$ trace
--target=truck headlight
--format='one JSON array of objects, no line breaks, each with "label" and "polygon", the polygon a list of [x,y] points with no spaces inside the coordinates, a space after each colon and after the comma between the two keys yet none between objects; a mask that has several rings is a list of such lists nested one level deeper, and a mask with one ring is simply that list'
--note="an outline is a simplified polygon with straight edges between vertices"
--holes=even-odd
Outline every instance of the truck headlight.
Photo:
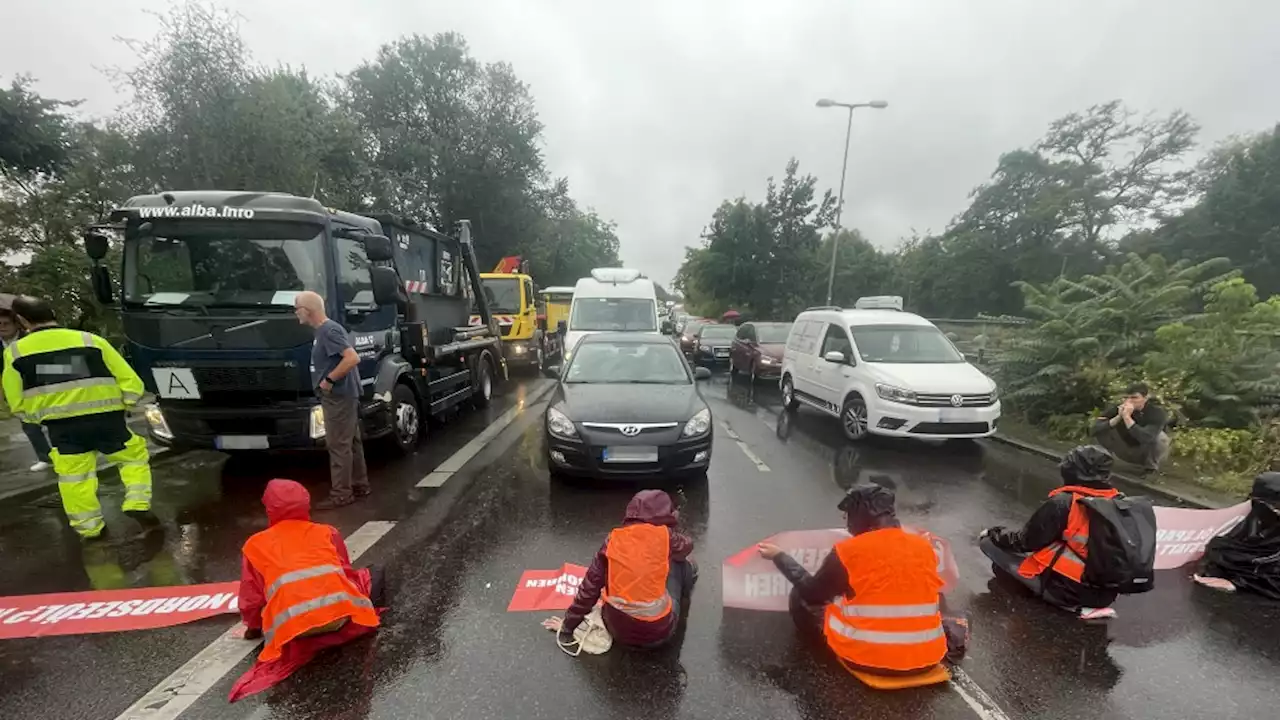
[{"label": "truck headlight", "polygon": [[711,424],[711,415],[708,408],[704,408],[694,415],[686,424],[682,433],[682,438],[688,438],[697,437],[705,434],[710,430]]},{"label": "truck headlight", "polygon": [[576,439],[578,436],[575,426],[565,413],[555,408],[548,408],[546,415],[546,421],[549,432],[554,436],[564,439]]},{"label": "truck headlight", "polygon": [[523,344],[513,344],[512,347],[513,353],[516,355],[522,355],[526,353],[528,348]]},{"label": "truck headlight", "polygon": [[309,421],[309,434],[312,439],[317,439],[324,438],[326,434],[323,411],[322,406],[316,404],[311,411]]},{"label": "truck headlight", "polygon": [[906,404],[916,404],[917,399],[916,392],[889,385],[877,383],[875,386],[877,394],[884,400]]},{"label": "truck headlight", "polygon": [[152,432],[157,437],[163,439],[172,439],[174,436],[168,425],[166,420],[158,404],[150,403],[144,409],[144,416],[147,421]]},{"label": "truck headlight", "polygon": [[700,350],[704,352],[711,352],[712,350],[711,346],[705,345],[701,345]]}]

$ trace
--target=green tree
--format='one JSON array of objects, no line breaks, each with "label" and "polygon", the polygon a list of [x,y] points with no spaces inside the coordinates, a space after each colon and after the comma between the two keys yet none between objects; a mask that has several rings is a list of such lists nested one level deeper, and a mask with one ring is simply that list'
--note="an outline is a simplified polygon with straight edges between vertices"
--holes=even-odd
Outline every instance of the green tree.
[{"label": "green tree", "polygon": [[[873,295],[902,295],[905,291],[898,286],[897,257],[882,252],[856,230],[844,229],[839,231],[839,244],[833,294],[833,303],[845,307],[852,307],[859,297]],[[825,266],[831,256],[834,233],[828,233],[816,254],[819,264]],[[814,303],[823,302],[825,298],[814,295],[810,297]],[[825,283],[820,286],[825,291]]]}]

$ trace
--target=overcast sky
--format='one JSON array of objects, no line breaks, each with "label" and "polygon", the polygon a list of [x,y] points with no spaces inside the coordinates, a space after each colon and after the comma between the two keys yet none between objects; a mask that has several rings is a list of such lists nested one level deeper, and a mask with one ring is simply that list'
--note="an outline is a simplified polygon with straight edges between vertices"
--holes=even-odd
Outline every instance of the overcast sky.
[{"label": "overcast sky", "polygon": [[[827,188],[839,186],[844,111],[816,109],[814,100],[826,96],[850,102],[884,99],[888,109],[855,113],[844,225],[860,228],[877,245],[891,247],[913,231],[941,230],[966,204],[968,191],[990,174],[1000,153],[1035,141],[1057,116],[1117,97],[1144,111],[1189,110],[1200,123],[1202,147],[1232,134],[1265,129],[1280,120],[1280,3],[1273,0],[1115,0],[1052,2],[1021,0],[792,0],[788,2],[672,0],[629,2],[526,0],[219,0],[242,15],[245,39],[258,62],[302,65],[320,75],[347,71],[399,34],[460,31],[481,61],[508,60],[532,89],[545,130],[545,154],[552,173],[569,177],[575,198],[617,222],[624,260],[666,283],[723,198],[762,198],[766,176],[779,175],[792,155]],[[149,37],[156,23],[142,10],[166,4],[133,0],[8,0],[0,14],[8,31],[0,48],[0,74],[33,73],[43,94],[84,100],[87,114],[107,114],[122,100],[98,68],[132,64],[132,55],[113,37]]]}]

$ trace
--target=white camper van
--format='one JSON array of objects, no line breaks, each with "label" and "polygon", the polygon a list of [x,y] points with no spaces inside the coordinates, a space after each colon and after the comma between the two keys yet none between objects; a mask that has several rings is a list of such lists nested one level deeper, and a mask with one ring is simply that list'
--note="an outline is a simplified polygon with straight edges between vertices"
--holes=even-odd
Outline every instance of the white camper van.
[{"label": "white camper van", "polygon": [[657,298],[654,283],[641,275],[640,270],[628,268],[596,268],[591,271],[591,276],[579,279],[575,286],[565,342],[566,360],[578,343],[585,335],[596,332],[633,332],[660,333]]}]

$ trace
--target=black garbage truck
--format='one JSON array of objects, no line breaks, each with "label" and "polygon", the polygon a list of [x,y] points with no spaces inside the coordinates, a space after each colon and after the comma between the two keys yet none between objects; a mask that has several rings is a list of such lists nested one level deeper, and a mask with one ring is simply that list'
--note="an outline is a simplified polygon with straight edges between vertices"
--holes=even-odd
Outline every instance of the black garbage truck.
[{"label": "black garbage truck", "polygon": [[[456,238],[423,223],[387,215],[363,215],[327,208],[315,199],[280,193],[212,190],[155,193],[133,197],[84,234],[94,292],[102,303],[119,304],[128,358],[158,401],[144,409],[152,438],[162,445],[232,451],[323,446],[326,429],[309,372],[313,329],[298,323],[293,302],[299,292],[312,289],[324,298],[328,315],[348,329],[360,358],[362,428],[366,439],[384,438],[402,453],[415,448],[428,420],[441,417],[466,404],[484,407],[507,375],[499,332],[483,293],[467,221],[460,222]],[[120,251],[118,288],[105,260]],[[473,298],[482,322],[469,325]]]}]

